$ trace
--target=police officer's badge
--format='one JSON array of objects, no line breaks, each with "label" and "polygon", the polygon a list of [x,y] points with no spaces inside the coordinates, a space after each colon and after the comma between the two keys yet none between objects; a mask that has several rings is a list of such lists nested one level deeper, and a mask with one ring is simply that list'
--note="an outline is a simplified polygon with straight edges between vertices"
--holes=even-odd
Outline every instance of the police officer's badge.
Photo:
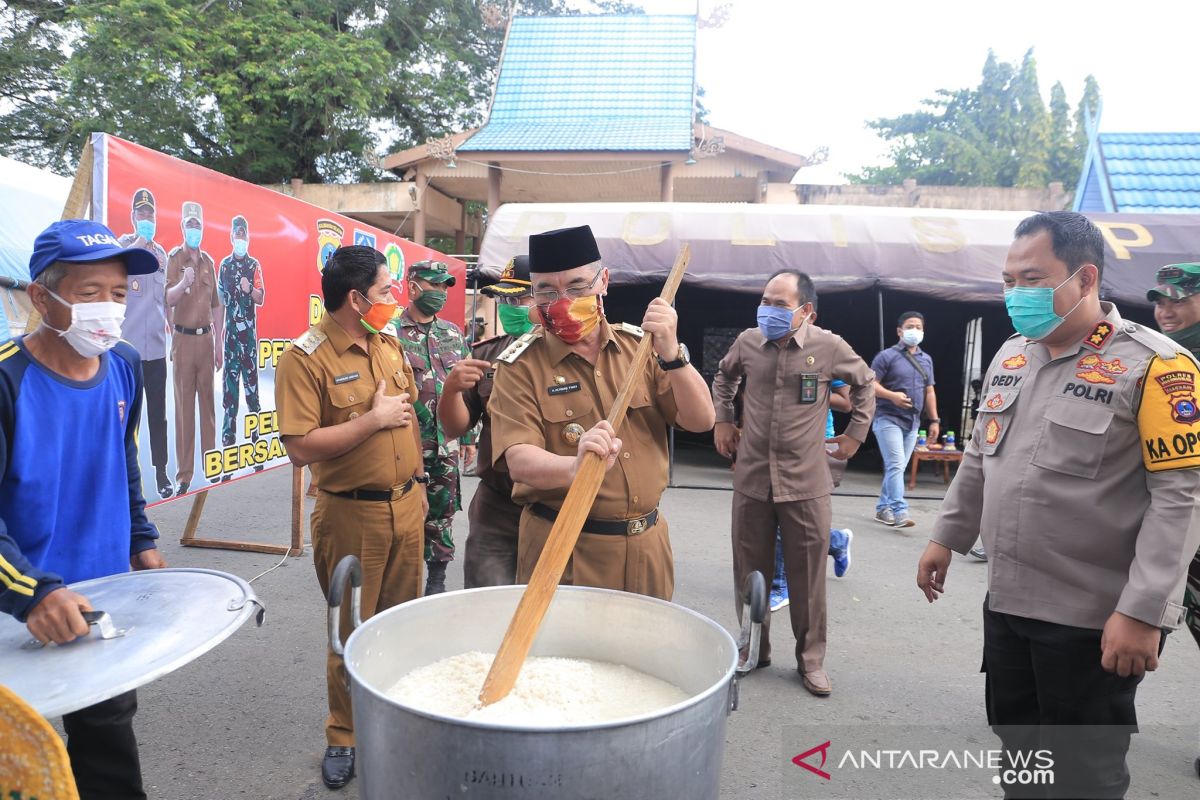
[{"label": "police officer's badge", "polygon": [[344,227],[335,221],[325,219],[318,219],[316,224],[318,249],[317,260],[318,271],[323,272],[326,262],[335,250],[341,246],[344,233]]},{"label": "police officer's badge", "polygon": [[582,425],[575,423],[570,423],[563,428],[562,433],[563,439],[569,444],[574,445],[578,443],[585,430]]},{"label": "police officer's badge", "polygon": [[1168,396],[1172,412],[1172,417],[1176,422],[1189,425],[1200,421],[1200,411],[1195,396],[1195,374],[1187,370],[1177,370],[1154,376],[1155,380]]}]

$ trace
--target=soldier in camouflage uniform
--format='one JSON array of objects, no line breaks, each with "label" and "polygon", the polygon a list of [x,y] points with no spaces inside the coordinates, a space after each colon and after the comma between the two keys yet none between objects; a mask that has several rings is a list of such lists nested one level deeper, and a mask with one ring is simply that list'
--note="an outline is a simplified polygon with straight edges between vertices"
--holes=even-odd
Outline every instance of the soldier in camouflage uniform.
[{"label": "soldier in camouflage uniform", "polygon": [[418,392],[413,404],[422,435],[425,468],[429,478],[428,491],[429,508],[425,528],[425,558],[428,569],[425,595],[445,591],[444,579],[447,564],[454,558],[452,518],[459,507],[459,463],[458,440],[446,437],[437,419],[437,408],[446,378],[456,363],[468,354],[461,328],[437,316],[446,302],[446,287],[452,287],[456,281],[443,262],[422,261],[413,264],[408,273],[408,288],[410,303],[395,323],[400,341],[412,367]]},{"label": "soldier in camouflage uniform", "polygon": [[[248,253],[249,240],[248,223],[242,215],[233,217],[231,225],[231,241],[234,251],[222,260],[219,268],[218,289],[225,310],[223,392],[223,411],[222,442],[224,446],[234,445],[237,437],[237,426],[239,378],[244,388],[248,412],[257,413],[261,411],[258,390],[256,318],[256,308],[263,304],[265,296],[261,267],[258,261]],[[260,465],[255,467],[256,472],[262,469]]]},{"label": "soldier in camouflage uniform", "polygon": [[154,274],[130,276],[123,335],[135,348],[141,357],[144,380],[145,407],[148,424],[152,463],[154,467],[159,498],[170,498],[174,490],[167,473],[168,455],[166,404],[167,355],[169,338],[166,315],[165,297],[167,252],[154,239],[156,231],[156,205],[154,195],[146,188],[139,188],[133,195],[131,216],[134,232],[119,237],[120,247],[139,247],[154,253],[160,266]]},{"label": "soldier in camouflage uniform", "polygon": [[[1163,333],[1179,345],[1189,350],[1200,360],[1200,263],[1185,263],[1165,266],[1159,269],[1156,275],[1158,285],[1147,293],[1147,299],[1155,304],[1155,319]],[[1185,590],[1186,626],[1200,645],[1200,551],[1196,552],[1190,565]],[[1200,759],[1196,766],[1200,772]]]}]

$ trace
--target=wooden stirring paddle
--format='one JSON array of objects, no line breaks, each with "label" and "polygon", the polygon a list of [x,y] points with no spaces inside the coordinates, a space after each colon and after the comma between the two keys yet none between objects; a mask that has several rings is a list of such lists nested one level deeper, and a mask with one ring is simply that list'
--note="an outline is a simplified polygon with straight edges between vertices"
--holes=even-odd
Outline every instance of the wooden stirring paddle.
[{"label": "wooden stirring paddle", "polygon": [[[479,697],[481,705],[486,706],[503,699],[511,691],[531,647],[605,476],[605,458],[589,451],[585,455],[572,483],[487,676]],[[652,353],[652,337],[648,333],[640,341],[625,381],[606,419],[618,434],[635,387],[642,379],[643,371]],[[670,304],[673,300],[690,258],[690,247],[684,244],[659,296]]]}]

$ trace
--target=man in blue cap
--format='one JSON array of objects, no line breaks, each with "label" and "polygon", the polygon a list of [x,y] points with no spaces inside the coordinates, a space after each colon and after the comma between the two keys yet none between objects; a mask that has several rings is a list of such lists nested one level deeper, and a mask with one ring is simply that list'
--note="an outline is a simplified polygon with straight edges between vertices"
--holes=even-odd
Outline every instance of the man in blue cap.
[{"label": "man in blue cap", "polygon": [[[159,534],[145,515],[137,448],[143,391],[140,355],[120,338],[130,277],[153,274],[160,266],[154,254],[142,248],[122,248],[108,227],[84,219],[55,222],[38,236],[30,263],[29,299],[43,320],[35,331],[0,347],[0,610],[26,623],[31,634],[41,642],[66,643],[86,634],[89,627],[81,612],[92,609],[87,598],[68,589],[67,584],[125,572],[166,566],[154,544]],[[137,707],[136,693],[132,691],[64,716],[68,752],[81,798],[145,798],[132,720]],[[80,487],[87,487],[87,502],[81,502]]]}]

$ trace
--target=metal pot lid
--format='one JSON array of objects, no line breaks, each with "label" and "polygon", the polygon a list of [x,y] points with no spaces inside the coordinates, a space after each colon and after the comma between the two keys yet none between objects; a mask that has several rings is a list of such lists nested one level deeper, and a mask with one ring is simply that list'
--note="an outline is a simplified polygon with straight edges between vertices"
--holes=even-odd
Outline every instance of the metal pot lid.
[{"label": "metal pot lid", "polygon": [[92,626],[88,635],[65,645],[40,646],[30,635],[26,626],[11,616],[0,614],[0,681],[47,718],[82,709],[144,685],[183,666],[217,646],[253,615],[260,626],[266,612],[247,582],[236,576],[212,570],[168,568],[127,573],[72,584],[69,588],[87,597],[96,612],[87,616]]}]

